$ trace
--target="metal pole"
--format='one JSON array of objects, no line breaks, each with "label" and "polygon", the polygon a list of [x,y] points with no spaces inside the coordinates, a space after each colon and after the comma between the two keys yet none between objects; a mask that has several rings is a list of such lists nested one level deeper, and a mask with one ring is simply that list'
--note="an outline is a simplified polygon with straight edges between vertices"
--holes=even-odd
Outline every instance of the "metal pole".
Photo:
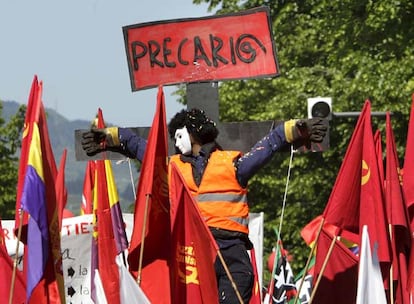
[{"label": "metal pole", "polygon": [[[332,114],[336,119],[336,117],[341,118],[348,118],[357,117],[359,116],[361,112],[333,112]],[[384,117],[385,117],[387,112],[371,112],[371,116]],[[391,113],[390,111],[390,115],[393,115],[392,111]]]}]

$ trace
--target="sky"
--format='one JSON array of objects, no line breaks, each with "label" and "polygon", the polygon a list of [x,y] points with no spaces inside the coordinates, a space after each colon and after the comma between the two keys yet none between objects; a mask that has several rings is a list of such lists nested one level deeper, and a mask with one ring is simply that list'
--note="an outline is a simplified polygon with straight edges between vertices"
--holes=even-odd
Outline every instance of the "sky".
[{"label": "sky", "polygon": [[[105,121],[122,127],[147,126],[151,124],[155,109],[157,89],[150,89],[132,92],[127,64],[122,27],[139,23],[162,20],[209,16],[214,13],[208,11],[208,4],[196,5],[190,0],[124,0],[116,1],[94,0],[77,0],[65,1],[49,0],[27,1],[0,0],[0,101],[15,101],[21,104],[26,104],[34,74],[43,82],[43,102],[46,108],[52,108],[69,120],[81,119],[90,120],[95,116],[98,108],[102,109]],[[183,107],[171,93],[176,90],[175,86],[163,87],[166,98],[167,120]]]}]

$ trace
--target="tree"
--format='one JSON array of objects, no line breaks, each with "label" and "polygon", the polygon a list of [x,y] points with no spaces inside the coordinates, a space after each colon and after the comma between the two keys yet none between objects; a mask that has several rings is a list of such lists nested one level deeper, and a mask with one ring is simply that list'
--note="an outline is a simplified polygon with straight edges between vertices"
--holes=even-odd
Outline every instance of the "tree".
[{"label": "tree", "polygon": [[[219,92],[221,121],[232,121],[282,119],[306,117],[306,101],[308,97],[323,96],[333,97],[333,112],[360,111],[366,98],[371,100],[373,111],[390,111],[394,113],[393,124],[399,155],[403,155],[406,137],[407,124],[411,101],[411,95],[414,91],[414,30],[414,3],[410,0],[380,0],[376,1],[358,0],[331,1],[321,0],[265,1],[261,0],[193,0],[193,4],[208,3],[210,12],[217,8],[216,14],[229,13],[265,5],[270,8],[272,24],[281,76],[271,79],[220,82]],[[330,123],[330,150],[322,153],[295,155],[292,168],[283,226],[281,233],[284,245],[294,257],[292,265],[295,272],[304,265],[309,251],[299,235],[303,226],[322,211],[327,201],[355,124],[356,118],[334,118]],[[265,250],[269,253],[275,242],[273,227],[278,225],[285,186],[289,160],[288,154],[280,154],[250,182],[250,199],[253,203],[252,211],[265,211]],[[374,128],[385,129],[385,119],[373,117]]]},{"label": "tree", "polygon": [[23,129],[26,106],[23,105],[19,108],[17,113],[13,116],[10,119],[6,124],[5,120],[1,117],[3,106],[1,99],[0,101],[0,182],[0,217],[3,219],[10,219],[14,218],[16,198],[16,192],[19,160],[17,152],[21,146],[21,130]]}]

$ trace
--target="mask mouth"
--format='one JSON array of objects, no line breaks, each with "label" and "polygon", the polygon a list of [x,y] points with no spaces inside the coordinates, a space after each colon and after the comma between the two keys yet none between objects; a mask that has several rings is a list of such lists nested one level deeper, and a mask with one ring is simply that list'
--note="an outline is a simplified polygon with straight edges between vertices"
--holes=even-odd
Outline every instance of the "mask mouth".
[{"label": "mask mouth", "polygon": [[182,154],[187,155],[191,154],[192,150],[192,148],[190,136],[188,131],[186,127],[184,126],[183,128],[179,129],[176,130],[174,138],[175,138],[175,144],[176,148],[178,148]]}]

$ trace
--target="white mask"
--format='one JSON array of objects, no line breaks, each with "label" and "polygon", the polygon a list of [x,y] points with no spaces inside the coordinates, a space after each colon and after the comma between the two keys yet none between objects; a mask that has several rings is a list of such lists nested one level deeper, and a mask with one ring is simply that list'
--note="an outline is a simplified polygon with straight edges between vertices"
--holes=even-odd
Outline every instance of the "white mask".
[{"label": "white mask", "polygon": [[175,146],[180,150],[182,154],[187,155],[189,155],[192,151],[190,136],[186,127],[184,126],[183,128],[179,129],[176,130],[174,138],[175,138]]}]

